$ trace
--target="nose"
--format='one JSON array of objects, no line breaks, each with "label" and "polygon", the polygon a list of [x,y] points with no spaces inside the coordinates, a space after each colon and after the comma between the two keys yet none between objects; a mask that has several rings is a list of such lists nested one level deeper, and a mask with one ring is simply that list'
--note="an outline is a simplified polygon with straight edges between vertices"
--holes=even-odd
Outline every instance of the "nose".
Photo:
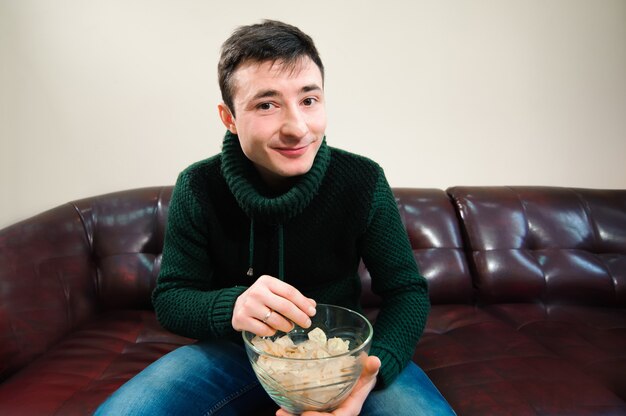
[{"label": "nose", "polygon": [[305,117],[302,113],[299,108],[290,108],[285,114],[281,128],[281,134],[287,138],[300,139],[304,137],[308,132],[308,128]]}]

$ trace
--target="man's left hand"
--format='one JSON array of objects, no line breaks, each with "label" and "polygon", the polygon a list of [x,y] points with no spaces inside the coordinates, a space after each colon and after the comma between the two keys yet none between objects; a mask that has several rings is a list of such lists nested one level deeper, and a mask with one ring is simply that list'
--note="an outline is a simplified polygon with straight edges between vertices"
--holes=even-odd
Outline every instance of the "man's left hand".
[{"label": "man's left hand", "polygon": [[[330,413],[325,413],[310,411],[302,413],[302,416],[358,416],[366,399],[376,384],[376,379],[381,363],[379,359],[375,356],[368,356],[365,360],[364,368],[354,388],[348,397],[337,409]],[[276,413],[276,416],[294,416],[280,408]]]}]

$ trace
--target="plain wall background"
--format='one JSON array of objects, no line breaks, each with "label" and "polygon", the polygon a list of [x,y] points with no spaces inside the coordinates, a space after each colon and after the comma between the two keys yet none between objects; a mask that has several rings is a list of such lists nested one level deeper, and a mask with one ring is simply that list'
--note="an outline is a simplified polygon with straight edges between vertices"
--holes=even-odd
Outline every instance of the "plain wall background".
[{"label": "plain wall background", "polygon": [[415,0],[397,1],[333,0],[299,1],[119,0],[0,0],[0,227],[74,199],[135,187],[174,184],[177,174],[189,164],[219,152],[224,129],[216,114],[220,98],[215,71],[221,44],[235,27],[268,18],[283,20],[300,27],[314,38],[327,68],[326,91],[329,119],[328,144],[368,156],[383,165],[392,186],[445,188],[454,185],[548,185],[626,189],[626,0]]}]

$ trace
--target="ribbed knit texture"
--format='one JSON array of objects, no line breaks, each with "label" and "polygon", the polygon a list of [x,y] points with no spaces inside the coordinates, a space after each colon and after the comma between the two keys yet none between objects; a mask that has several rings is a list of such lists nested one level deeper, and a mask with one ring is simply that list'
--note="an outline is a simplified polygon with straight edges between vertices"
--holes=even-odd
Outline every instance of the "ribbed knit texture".
[{"label": "ribbed knit texture", "polygon": [[222,155],[223,162],[221,167],[224,178],[242,210],[250,217],[274,223],[278,222],[282,223],[299,214],[306,208],[317,193],[330,161],[330,152],[324,140],[317,153],[315,162],[309,172],[305,175],[292,187],[281,195],[273,195],[271,191],[265,188],[256,170],[243,153],[237,137],[228,131],[223,142]]},{"label": "ribbed knit texture", "polygon": [[[407,363],[423,330],[429,309],[426,280],[419,274],[405,230],[401,222],[394,197],[381,168],[371,160],[322,144],[312,169],[284,194],[276,195],[266,188],[253,166],[241,151],[237,136],[226,134],[221,154],[192,165],[180,174],[171,199],[161,270],[152,298],[160,323],[173,332],[197,339],[231,338],[241,340],[240,335],[231,326],[232,312],[236,298],[262,274],[279,277],[279,227],[282,227],[284,280],[318,302],[339,305],[360,311],[360,282],[357,270],[361,257],[371,273],[373,291],[383,298],[383,304],[375,325],[371,354],[380,357],[382,364],[377,388],[388,386]],[[250,254],[251,218],[254,218],[254,277],[247,276]]]}]

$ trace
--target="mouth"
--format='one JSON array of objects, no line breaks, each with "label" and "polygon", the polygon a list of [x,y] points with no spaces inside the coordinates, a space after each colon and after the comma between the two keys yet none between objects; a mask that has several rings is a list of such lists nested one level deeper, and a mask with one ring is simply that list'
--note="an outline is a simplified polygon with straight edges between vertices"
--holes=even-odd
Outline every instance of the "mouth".
[{"label": "mouth", "polygon": [[273,149],[283,156],[289,158],[296,158],[301,156],[306,153],[310,145],[310,143],[294,147],[278,147]]}]

